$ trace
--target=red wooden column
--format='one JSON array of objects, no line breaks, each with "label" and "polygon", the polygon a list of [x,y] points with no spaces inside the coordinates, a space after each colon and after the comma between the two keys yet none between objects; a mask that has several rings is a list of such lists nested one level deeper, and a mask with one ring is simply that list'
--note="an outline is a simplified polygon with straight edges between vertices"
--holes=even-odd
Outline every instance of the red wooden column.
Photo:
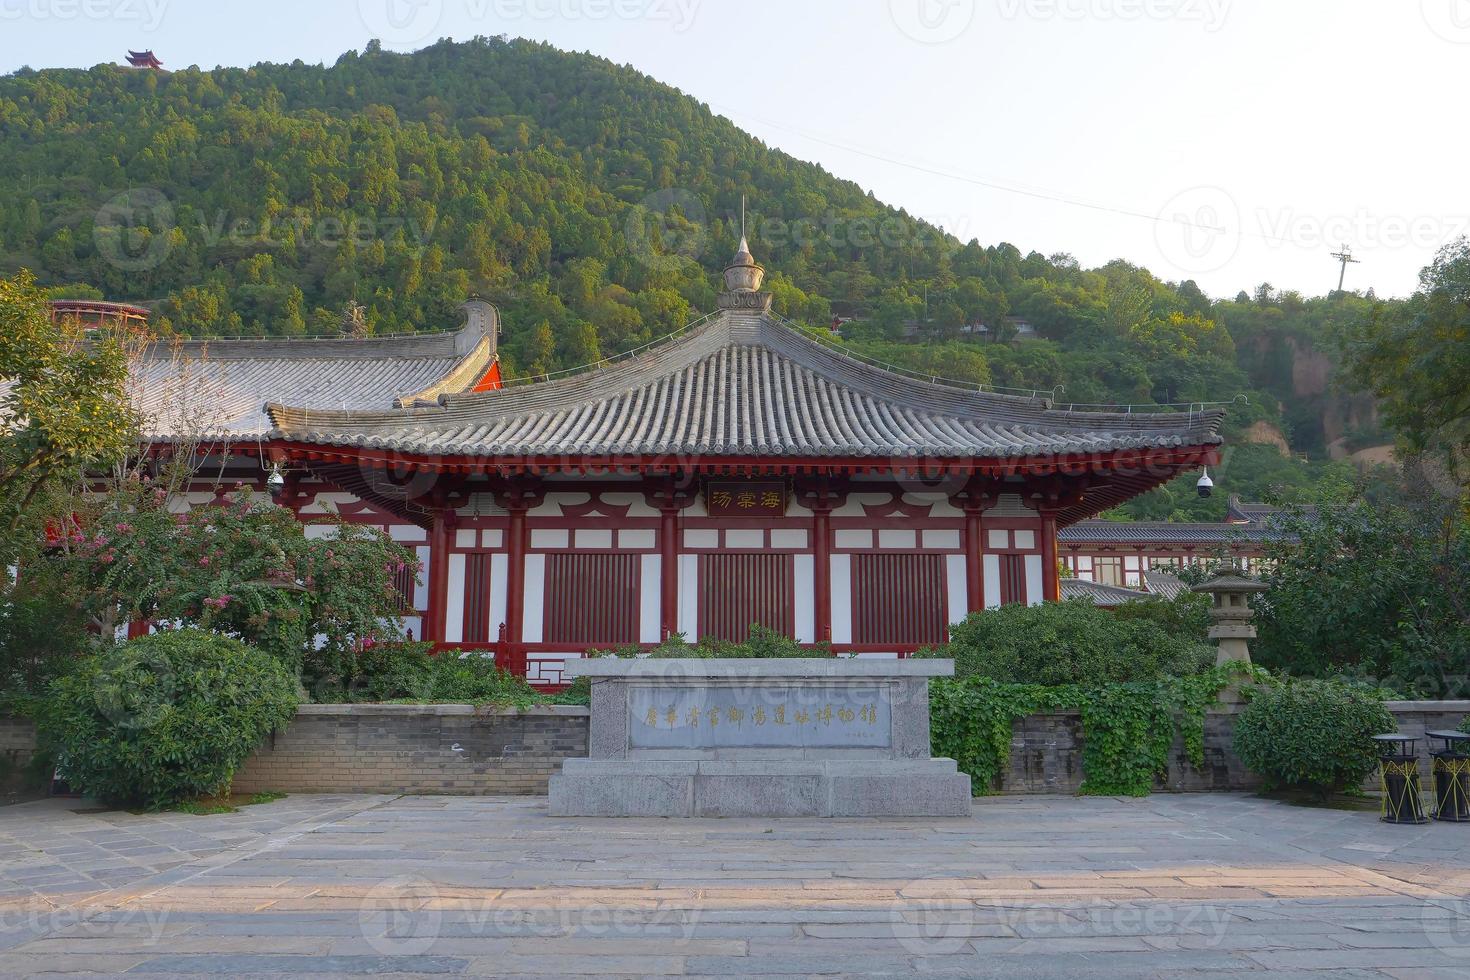
[{"label": "red wooden column", "polygon": [[448,581],[449,553],[457,520],[451,487],[446,486],[445,478],[441,477],[428,495],[427,502],[432,514],[429,539],[430,553],[427,574],[428,595],[427,616],[422,631],[424,640],[437,644],[445,642],[448,613]]},{"label": "red wooden column", "polygon": [[984,609],[981,513],[983,508],[967,503],[964,507],[965,516],[964,541],[967,593],[967,611],[972,613]]},{"label": "red wooden column", "polygon": [[842,490],[824,477],[799,491],[799,502],[812,512],[813,590],[814,632],[817,642],[831,642],[831,541],[830,518],[832,510],[839,506],[844,496]]},{"label": "red wooden column", "polygon": [[424,640],[433,643],[444,643],[447,618],[448,557],[450,534],[451,512],[441,499],[434,506],[429,538],[430,553],[427,573],[428,596],[427,617],[422,630]]},{"label": "red wooden column", "polygon": [[506,622],[500,658],[505,669],[514,675],[524,677],[527,669],[524,629],[525,566],[529,535],[526,517],[528,510],[542,502],[545,494],[532,483],[521,481],[495,494],[498,504],[509,512],[509,521],[506,544],[507,560],[506,589]]},{"label": "red wooden column", "polygon": [[962,489],[951,497],[951,502],[964,511],[965,517],[963,545],[966,565],[966,600],[967,612],[973,613],[984,609],[982,513],[996,504],[999,494],[999,486],[993,481],[978,476],[970,478]]},{"label": "red wooden column", "polygon": [[1043,569],[1043,600],[1059,601],[1061,579],[1058,564],[1057,517],[1060,511],[1083,501],[1089,485],[1087,479],[1071,479],[1056,476],[1033,481],[1028,488],[1026,504],[1036,511],[1041,521],[1041,546]]},{"label": "red wooden column", "polygon": [[830,506],[813,508],[813,545],[814,565],[813,572],[814,594],[814,631],[817,642],[831,642],[831,572],[830,549]]},{"label": "red wooden column", "polygon": [[1041,544],[1043,568],[1043,590],[1045,601],[1060,601],[1060,581],[1056,509],[1044,507],[1039,509],[1042,524],[1041,535]]},{"label": "red wooden column", "polygon": [[678,588],[679,580],[678,557],[678,509],[672,505],[660,508],[660,632],[662,640],[667,640],[678,631]]},{"label": "red wooden column", "polygon": [[644,491],[645,501],[660,512],[659,546],[660,550],[660,634],[663,641],[678,632],[679,580],[679,513],[695,500],[694,492],[688,488],[680,488],[672,476],[646,485]]},{"label": "red wooden column", "polygon": [[524,677],[527,669],[523,634],[525,581],[525,561],[528,539],[526,516],[527,507],[522,499],[503,503],[509,512],[507,548],[506,620],[508,647],[505,651],[506,669],[514,675]]}]

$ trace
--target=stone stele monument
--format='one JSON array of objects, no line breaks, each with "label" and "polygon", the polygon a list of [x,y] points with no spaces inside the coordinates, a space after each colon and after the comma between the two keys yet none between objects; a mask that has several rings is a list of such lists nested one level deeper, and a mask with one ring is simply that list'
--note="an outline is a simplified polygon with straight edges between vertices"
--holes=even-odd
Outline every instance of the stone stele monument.
[{"label": "stone stele monument", "polygon": [[971,779],[957,770],[954,760],[930,757],[928,678],[953,675],[953,661],[937,659],[877,660],[820,658],[764,659],[593,659],[567,662],[567,674],[592,678],[589,758],[568,758],[550,781],[550,812],[556,816],[766,817],[859,816],[965,816],[970,813]]}]

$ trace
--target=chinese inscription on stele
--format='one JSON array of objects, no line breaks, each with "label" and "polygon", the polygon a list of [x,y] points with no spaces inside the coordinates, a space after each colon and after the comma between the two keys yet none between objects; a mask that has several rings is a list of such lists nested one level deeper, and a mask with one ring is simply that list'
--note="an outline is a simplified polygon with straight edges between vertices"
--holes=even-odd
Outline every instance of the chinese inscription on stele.
[{"label": "chinese inscription on stele", "polygon": [[707,513],[712,517],[785,516],[787,501],[787,487],[783,481],[738,481],[712,480],[706,482],[705,487]]},{"label": "chinese inscription on stele", "polygon": [[780,688],[716,686],[702,688],[635,686],[628,690],[630,748],[664,749],[817,747],[883,748],[891,745],[891,719],[887,691],[875,686],[843,686],[784,690]]}]

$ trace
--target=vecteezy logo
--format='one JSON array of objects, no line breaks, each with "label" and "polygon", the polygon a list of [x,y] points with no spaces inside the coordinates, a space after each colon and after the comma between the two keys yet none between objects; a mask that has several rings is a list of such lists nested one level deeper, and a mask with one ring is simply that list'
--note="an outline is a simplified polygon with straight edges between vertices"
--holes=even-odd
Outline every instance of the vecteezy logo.
[{"label": "vecteezy logo", "polygon": [[170,661],[161,653],[147,649],[134,661],[114,669],[102,669],[92,679],[92,697],[97,709],[116,728],[135,731],[151,729],[160,722],[174,700],[175,677]]},{"label": "vecteezy logo", "polygon": [[1196,274],[1215,271],[1224,267],[1234,258],[1240,246],[1241,234],[1240,210],[1232,196],[1217,186],[1199,186],[1176,194],[1158,212],[1155,228],[1156,243],[1163,257],[1180,271]]},{"label": "vecteezy logo", "polygon": [[436,885],[423,877],[410,875],[385,879],[366,891],[359,906],[359,926],[361,934],[375,952],[385,956],[416,956],[426,954],[438,939],[442,925],[442,912],[435,903],[440,896]]},{"label": "vecteezy logo", "polygon": [[[974,903],[968,901],[936,898],[898,898],[890,907],[890,923],[894,936],[905,950],[918,957],[949,956],[963,951],[973,936],[976,923],[976,909]],[[923,881],[910,884],[923,886]]]},{"label": "vecteezy logo", "polygon": [[359,19],[371,34],[383,43],[392,47],[406,47],[425,40],[439,25],[443,11],[443,0],[358,0]]},{"label": "vecteezy logo", "polygon": [[956,39],[969,28],[976,14],[976,0],[889,0],[890,17],[899,30],[912,39],[925,44],[942,44]]},{"label": "vecteezy logo", "polygon": [[1434,895],[1425,898],[1420,910],[1421,924],[1428,942],[1441,952],[1454,957],[1470,959],[1470,875],[1462,873],[1451,877],[1433,887]]},{"label": "vecteezy logo", "polygon": [[1454,43],[1465,44],[1470,43],[1470,0],[1421,0],[1421,14],[1433,32],[1443,39]]},{"label": "vecteezy logo", "polygon": [[703,253],[706,237],[706,214],[700,199],[690,191],[678,188],[669,188],[652,193],[628,210],[624,225],[624,235],[633,256],[646,266],[657,271],[672,271],[683,267]]},{"label": "vecteezy logo", "polygon": [[171,203],[160,190],[146,187],[127,190],[115,195],[99,208],[93,220],[93,239],[98,252],[107,262],[120,270],[134,272],[156,268],[166,257],[171,248],[174,213]]}]

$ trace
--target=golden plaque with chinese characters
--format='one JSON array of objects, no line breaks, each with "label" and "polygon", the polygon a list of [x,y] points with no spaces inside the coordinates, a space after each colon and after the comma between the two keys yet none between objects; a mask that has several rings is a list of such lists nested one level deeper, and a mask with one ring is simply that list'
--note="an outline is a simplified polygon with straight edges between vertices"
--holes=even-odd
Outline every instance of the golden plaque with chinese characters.
[{"label": "golden plaque with chinese characters", "polygon": [[712,517],[780,517],[785,516],[789,491],[785,482],[778,480],[710,480],[705,482],[705,502],[708,515]]}]

